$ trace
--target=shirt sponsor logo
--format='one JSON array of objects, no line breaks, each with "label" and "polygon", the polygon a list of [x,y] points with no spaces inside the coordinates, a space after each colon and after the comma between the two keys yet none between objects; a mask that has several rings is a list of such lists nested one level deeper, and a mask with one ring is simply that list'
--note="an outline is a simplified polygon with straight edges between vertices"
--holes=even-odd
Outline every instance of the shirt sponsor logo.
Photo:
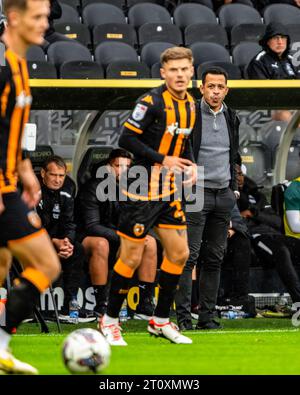
[{"label": "shirt sponsor logo", "polygon": [[190,134],[192,130],[191,128],[178,128],[178,122],[172,124],[167,126],[167,132],[171,134],[173,137],[176,134],[182,134],[186,136],[190,135]]}]

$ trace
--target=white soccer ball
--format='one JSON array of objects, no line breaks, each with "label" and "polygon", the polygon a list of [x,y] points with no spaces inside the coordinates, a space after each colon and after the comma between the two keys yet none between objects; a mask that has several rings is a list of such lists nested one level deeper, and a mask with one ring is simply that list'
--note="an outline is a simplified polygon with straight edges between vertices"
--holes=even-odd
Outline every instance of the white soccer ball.
[{"label": "white soccer ball", "polygon": [[68,335],[63,344],[62,354],[65,365],[71,373],[99,373],[108,366],[110,359],[111,351],[110,346],[102,334],[94,329],[88,328],[82,328],[74,331]]}]

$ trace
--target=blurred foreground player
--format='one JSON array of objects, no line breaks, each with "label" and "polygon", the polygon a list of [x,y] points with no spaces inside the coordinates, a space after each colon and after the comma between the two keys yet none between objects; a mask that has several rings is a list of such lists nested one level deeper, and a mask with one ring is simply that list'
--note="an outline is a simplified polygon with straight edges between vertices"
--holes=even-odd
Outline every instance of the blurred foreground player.
[{"label": "blurred foreground player", "polygon": [[[48,26],[47,18],[49,11],[49,0],[4,0],[4,12],[7,18],[7,27],[2,39],[6,46],[5,58],[7,67],[1,70],[0,77],[1,110],[0,115],[0,191],[2,195],[4,210],[0,215],[0,284],[4,281],[13,256],[19,260],[24,270],[9,295],[6,305],[6,314],[1,317],[1,324],[5,324],[4,329],[0,329],[0,373],[17,374],[36,374],[37,370],[31,366],[16,359],[8,349],[12,328],[17,327],[23,320],[29,316],[40,295],[59,274],[60,266],[57,256],[47,233],[41,226],[41,221],[32,208],[37,205],[40,198],[40,186],[34,174],[29,159],[22,160],[21,143],[24,126],[28,119],[31,101],[27,68],[25,57],[27,49],[31,44],[40,45],[43,41],[43,35]],[[23,187],[22,197],[17,190],[17,183],[18,177],[22,183]]]},{"label": "blurred foreground player", "polygon": [[[165,84],[148,92],[139,99],[132,113],[124,125],[123,131],[118,144],[134,154],[133,168],[129,169],[128,188],[122,186],[122,180],[120,180],[120,187],[123,197],[120,202],[120,212],[118,232],[121,239],[121,249],[120,256],[114,267],[111,283],[107,312],[99,322],[99,328],[111,345],[126,346],[127,344],[121,334],[118,319],[120,309],[128,291],[129,283],[135,271],[140,265],[146,237],[150,229],[154,228],[164,248],[164,256],[158,280],[159,294],[157,305],[148,325],[148,332],[155,336],[161,336],[175,343],[188,344],[193,341],[182,335],[169,319],[170,310],[178,282],[189,253],[187,240],[185,216],[181,202],[176,195],[176,189],[173,182],[174,172],[189,172],[187,184],[195,184],[196,170],[189,138],[195,124],[195,101],[186,91],[193,74],[193,61],[192,52],[186,48],[172,47],[163,52],[161,56],[161,75],[165,80]],[[138,194],[131,193],[138,178],[130,177],[131,169],[140,171],[145,174]]]}]

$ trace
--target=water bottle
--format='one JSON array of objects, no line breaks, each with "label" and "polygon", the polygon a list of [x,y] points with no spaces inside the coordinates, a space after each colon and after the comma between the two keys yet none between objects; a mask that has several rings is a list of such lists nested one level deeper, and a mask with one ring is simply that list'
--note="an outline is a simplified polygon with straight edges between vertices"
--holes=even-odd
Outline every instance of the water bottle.
[{"label": "water bottle", "polygon": [[119,314],[119,318],[120,322],[126,322],[128,318],[127,305],[127,303],[126,298],[123,303]]},{"label": "water bottle", "polygon": [[226,311],[222,311],[221,314],[221,318],[224,319],[236,319],[236,311],[230,310]]},{"label": "water bottle", "polygon": [[229,311],[225,311],[221,312],[221,318],[226,319],[241,319],[246,317],[246,315],[244,311],[232,310],[227,310]]},{"label": "water bottle", "polygon": [[70,321],[74,324],[78,324],[79,312],[78,308],[78,304],[76,300],[74,299],[70,301],[69,306],[69,313]]}]

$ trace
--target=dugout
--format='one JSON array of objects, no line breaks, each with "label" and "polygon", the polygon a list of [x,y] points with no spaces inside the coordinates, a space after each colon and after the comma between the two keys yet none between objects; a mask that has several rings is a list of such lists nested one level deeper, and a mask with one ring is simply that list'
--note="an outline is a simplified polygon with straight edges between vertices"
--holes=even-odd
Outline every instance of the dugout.
[{"label": "dugout", "polygon": [[[30,81],[33,98],[32,112],[30,122],[37,123],[37,134],[38,144],[50,145],[55,153],[62,156],[67,160],[72,178],[76,182],[82,159],[91,146],[103,147],[104,151],[108,146],[113,147],[117,146],[120,127],[125,120],[137,97],[163,81],[156,80],[49,80],[35,79]],[[255,119],[258,115],[262,120],[270,110],[283,109],[291,109],[296,110],[280,140],[277,158],[273,167],[265,168],[260,176],[261,183],[269,186],[283,181],[286,177],[286,167],[290,146],[300,120],[300,81],[257,81],[233,80],[228,82],[230,90],[225,102],[230,106],[238,111],[241,118],[246,112],[250,114],[244,123],[249,126],[247,119]],[[275,270],[268,271],[257,268],[252,268],[250,278],[250,293],[263,293],[285,292]],[[248,168],[255,174],[259,173],[258,169],[262,156],[262,145],[251,137],[248,145],[243,146],[242,156]],[[93,299],[91,289],[87,288],[82,292],[82,298],[89,309]],[[194,97],[200,98],[199,86],[201,81],[191,81],[190,92]],[[50,300],[46,294],[42,302],[42,308],[52,310]],[[65,141],[69,140],[70,144],[60,144],[63,133]],[[45,142],[41,136],[43,132],[46,138],[51,132],[51,137]],[[59,120],[53,130],[52,124]],[[300,173],[300,157],[299,159],[299,175]],[[51,145],[52,137],[55,143]],[[43,119],[40,123],[40,114]]]}]

